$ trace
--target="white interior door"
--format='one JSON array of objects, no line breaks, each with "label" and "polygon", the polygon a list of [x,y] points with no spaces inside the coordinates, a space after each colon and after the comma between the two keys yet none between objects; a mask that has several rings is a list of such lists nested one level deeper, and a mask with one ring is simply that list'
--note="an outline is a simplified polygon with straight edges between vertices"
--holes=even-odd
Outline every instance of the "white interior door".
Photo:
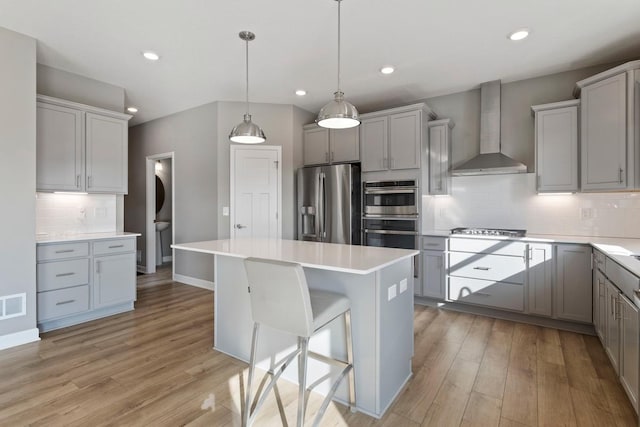
[{"label": "white interior door", "polygon": [[281,148],[277,146],[245,147],[238,146],[231,146],[231,238],[280,238],[281,232],[279,215],[280,207],[280,187],[281,177],[280,168]]}]

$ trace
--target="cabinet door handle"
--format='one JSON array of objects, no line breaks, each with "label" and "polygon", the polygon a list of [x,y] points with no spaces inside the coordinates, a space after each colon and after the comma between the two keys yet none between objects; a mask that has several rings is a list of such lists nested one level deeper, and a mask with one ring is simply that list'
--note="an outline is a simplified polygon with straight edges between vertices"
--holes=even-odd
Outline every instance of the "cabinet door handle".
[{"label": "cabinet door handle", "polygon": [[87,179],[87,188],[91,188],[92,186],[92,176],[88,176]]},{"label": "cabinet door handle", "polygon": [[110,249],[116,248],[120,248],[124,247],[124,244],[119,244],[121,245],[113,245],[107,247]]},{"label": "cabinet door handle", "polygon": [[330,155],[330,161],[333,162],[334,160],[334,152],[332,151]]},{"label": "cabinet door handle", "polygon": [[66,273],[60,273],[55,275],[55,277],[65,277],[75,275],[75,273],[73,272],[70,272]]},{"label": "cabinet door handle", "polygon": [[623,183],[623,169],[621,166],[619,169],[619,183]]},{"label": "cabinet door handle", "polygon": [[76,177],[76,187],[79,188],[80,188],[80,180],[81,176],[78,174]]},{"label": "cabinet door handle", "polygon": [[61,301],[56,303],[57,306],[62,305],[69,304],[75,302],[75,299],[71,299],[73,300],[69,300]]},{"label": "cabinet door handle", "polygon": [[478,266],[477,267],[473,267],[474,270],[479,270],[486,271],[490,270],[490,267],[486,267]]},{"label": "cabinet door handle", "polygon": [[327,152],[325,152],[325,161],[328,162],[329,162],[329,153]]},{"label": "cabinet door handle", "polygon": [[100,261],[96,261],[96,274],[100,274],[100,269],[101,263]]},{"label": "cabinet door handle", "polygon": [[68,250],[59,250],[55,251],[56,254],[67,253],[71,253],[75,251],[76,250],[70,249],[66,249]]},{"label": "cabinet door handle", "polygon": [[640,289],[634,289],[634,294],[639,297],[640,297]]},{"label": "cabinet door handle", "polygon": [[393,158],[391,157],[389,157],[388,168],[391,169],[393,168],[395,163]]}]

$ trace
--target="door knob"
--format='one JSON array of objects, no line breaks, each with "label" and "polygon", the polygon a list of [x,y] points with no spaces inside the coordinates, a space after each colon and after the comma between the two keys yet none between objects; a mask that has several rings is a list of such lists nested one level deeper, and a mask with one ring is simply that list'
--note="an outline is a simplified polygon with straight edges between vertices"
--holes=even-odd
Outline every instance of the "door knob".
[{"label": "door knob", "polygon": [[240,224],[236,224],[235,228],[240,229],[247,228],[247,226]]}]

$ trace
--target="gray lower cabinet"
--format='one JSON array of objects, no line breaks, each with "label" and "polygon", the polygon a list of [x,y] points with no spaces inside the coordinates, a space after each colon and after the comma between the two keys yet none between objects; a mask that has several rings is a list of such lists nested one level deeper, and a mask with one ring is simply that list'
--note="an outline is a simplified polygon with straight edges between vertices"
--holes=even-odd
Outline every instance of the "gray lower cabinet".
[{"label": "gray lower cabinet", "polygon": [[601,270],[597,268],[595,268],[593,287],[594,289],[594,301],[593,320],[596,333],[602,342],[604,342],[606,323],[607,310],[606,295],[606,288],[605,277]]},{"label": "gray lower cabinet", "polygon": [[552,301],[553,285],[553,272],[554,268],[553,255],[553,244],[545,244],[529,243],[527,276],[528,296],[528,313],[533,314],[550,317],[553,313]]},{"label": "gray lower cabinet", "polygon": [[417,286],[415,291],[416,295],[442,300],[446,299],[446,253],[447,237],[425,236],[423,239],[422,266],[423,265],[422,285],[420,290]]},{"label": "gray lower cabinet", "polygon": [[605,350],[611,362],[616,373],[619,373],[620,347],[620,325],[618,317],[618,312],[619,290],[609,280],[605,280],[606,317],[605,318],[606,329],[604,345]]},{"label": "gray lower cabinet", "polygon": [[592,323],[592,276],[591,263],[592,251],[590,246],[570,244],[556,244],[556,253],[555,298],[555,317],[560,319],[588,323]]},{"label": "gray lower cabinet", "polygon": [[37,244],[37,323],[42,332],[67,326],[133,309],[133,302],[136,298],[135,238],[121,238],[90,241],[43,244]]},{"label": "gray lower cabinet", "polygon": [[638,408],[639,367],[640,361],[640,322],[639,311],[635,304],[623,295],[619,295],[619,316],[621,332],[621,349],[619,371],[621,382],[631,401],[637,413]]}]

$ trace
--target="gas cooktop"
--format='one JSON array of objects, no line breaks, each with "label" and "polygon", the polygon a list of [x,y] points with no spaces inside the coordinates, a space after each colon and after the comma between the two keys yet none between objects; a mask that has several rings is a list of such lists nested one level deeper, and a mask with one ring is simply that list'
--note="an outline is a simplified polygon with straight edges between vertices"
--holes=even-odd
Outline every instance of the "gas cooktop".
[{"label": "gas cooktop", "polygon": [[526,230],[514,229],[501,229],[479,228],[467,228],[459,227],[451,230],[451,234],[473,235],[486,236],[518,237],[524,237],[526,234]]}]

